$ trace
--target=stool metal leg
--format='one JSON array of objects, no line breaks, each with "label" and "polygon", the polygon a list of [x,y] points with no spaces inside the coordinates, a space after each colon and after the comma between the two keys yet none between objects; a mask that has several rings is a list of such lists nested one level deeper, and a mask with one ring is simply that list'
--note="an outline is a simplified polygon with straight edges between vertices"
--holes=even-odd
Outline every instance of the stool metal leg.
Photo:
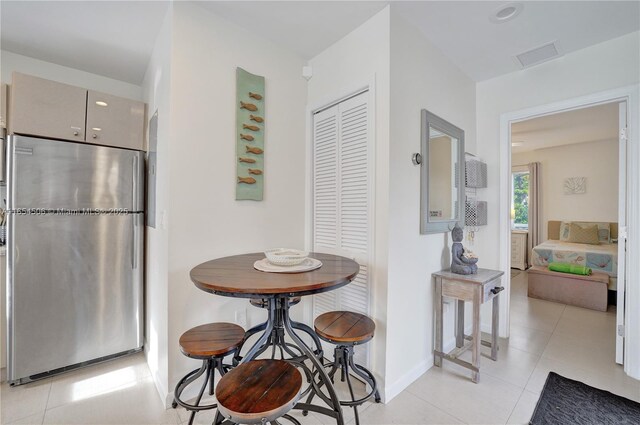
[{"label": "stool metal leg", "polygon": [[[355,401],[355,397],[352,386],[348,371],[348,366],[345,365],[343,369],[347,370],[346,371],[346,378],[348,386],[352,401],[356,402]],[[359,425],[359,416],[357,408],[357,405],[354,405],[353,408],[354,409],[355,423],[357,425]]]},{"label": "stool metal leg", "polygon": [[240,353],[246,341],[253,335],[265,330],[269,324],[268,321],[253,327],[245,332],[245,337],[243,342],[239,346],[236,351],[233,361],[234,366],[238,365],[242,358],[240,355]]},{"label": "stool metal leg", "polygon": [[[174,400],[171,406],[175,408],[179,405],[191,412],[188,424],[192,425],[195,418],[196,413],[202,410],[213,409],[217,407],[217,403],[205,405],[200,405],[205,390],[209,387],[209,395],[214,395],[215,383],[215,371],[217,370],[221,376],[226,374],[225,366],[221,357],[205,359],[200,369],[193,370],[178,382],[174,391]],[[190,404],[182,401],[180,397],[185,388],[196,380],[206,372],[204,380],[194,404]]]},{"label": "stool metal leg", "polygon": [[172,407],[176,408],[178,404],[183,404],[178,400],[181,394],[185,387],[189,385],[202,375],[207,369],[207,361],[205,360],[202,365],[200,369],[196,369],[191,372],[181,379],[176,386],[174,393],[174,402],[172,403]]},{"label": "stool metal leg", "polygon": [[318,356],[322,358],[323,352],[321,342],[319,338],[315,332],[307,325],[299,322],[291,321],[292,328],[304,332],[310,336],[314,342],[316,346]]},{"label": "stool metal leg", "polygon": [[209,364],[209,368],[212,372],[210,373],[209,390],[209,395],[213,397],[214,392],[214,388],[215,374],[214,372],[215,368],[214,361],[210,359]]},{"label": "stool metal leg", "polygon": [[[328,363],[323,366],[326,367],[332,366],[327,375],[333,383],[335,373],[340,369],[341,375],[341,380],[347,382],[352,401],[340,401],[340,405],[354,408],[355,420],[356,425],[359,425],[359,414],[356,408],[373,397],[377,404],[381,401],[375,378],[372,373],[365,368],[355,363],[353,358],[354,354],[352,345],[337,345],[334,351],[334,359],[333,363]],[[350,371],[352,371],[371,387],[371,391],[365,396],[356,400],[350,375]],[[310,404],[314,397],[314,393],[311,393],[307,399],[306,404]],[[304,416],[309,412],[303,411]]]},{"label": "stool metal leg", "polygon": [[372,387],[372,391],[369,395],[365,397],[367,399],[371,397],[372,393],[376,403],[380,403],[381,399],[379,392],[377,388],[377,383],[374,376],[370,371],[363,367],[355,363],[352,355],[349,359],[349,363],[351,368],[355,374],[359,376]]},{"label": "stool metal leg", "polygon": [[[210,360],[204,362],[208,363],[206,375],[204,382],[201,388],[195,403],[195,407],[199,405],[203,395],[206,388],[209,383],[210,379],[213,379],[213,375],[211,365],[211,360]],[[197,411],[193,410],[191,413],[188,425],[192,425]]]},{"label": "stool metal leg", "polygon": [[[338,347],[334,351],[334,360],[332,364],[331,363],[332,368],[327,374],[333,384],[334,381],[334,376],[337,371],[340,367],[339,360]],[[315,392],[311,392],[307,399],[306,404],[310,404],[315,396]],[[322,387],[325,383],[321,382],[318,384],[318,388]],[[303,411],[303,415],[307,417],[308,411]],[[328,364],[323,366],[326,367],[330,365]]]}]

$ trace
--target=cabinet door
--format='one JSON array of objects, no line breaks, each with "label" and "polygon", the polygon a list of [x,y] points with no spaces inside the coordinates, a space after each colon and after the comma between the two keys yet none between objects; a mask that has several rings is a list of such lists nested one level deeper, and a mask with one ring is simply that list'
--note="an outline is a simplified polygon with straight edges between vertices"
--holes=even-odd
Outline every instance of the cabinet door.
[{"label": "cabinet door", "polygon": [[144,103],[111,95],[101,93],[89,90],[87,105],[87,142],[130,149],[143,150],[144,113],[145,113]]},{"label": "cabinet door", "polygon": [[7,124],[7,85],[4,83],[0,83],[0,127],[6,128]]},{"label": "cabinet door", "polygon": [[10,101],[9,130],[14,133],[77,141],[85,141],[85,118],[87,95],[87,90],[80,88],[15,72],[13,74]]}]

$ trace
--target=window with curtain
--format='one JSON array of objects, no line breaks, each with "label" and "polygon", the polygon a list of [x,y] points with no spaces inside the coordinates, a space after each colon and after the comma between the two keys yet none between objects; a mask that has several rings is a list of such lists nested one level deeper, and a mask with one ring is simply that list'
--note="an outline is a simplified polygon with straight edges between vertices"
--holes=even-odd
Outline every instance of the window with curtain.
[{"label": "window with curtain", "polygon": [[514,229],[527,230],[529,222],[528,218],[529,200],[529,172],[512,172],[512,208],[511,212],[512,220],[512,228]]}]

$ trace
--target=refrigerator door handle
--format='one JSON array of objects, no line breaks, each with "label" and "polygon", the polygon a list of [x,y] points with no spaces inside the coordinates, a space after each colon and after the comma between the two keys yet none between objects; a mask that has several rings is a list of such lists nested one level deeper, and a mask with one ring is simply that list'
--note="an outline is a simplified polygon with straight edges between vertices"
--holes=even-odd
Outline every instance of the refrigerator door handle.
[{"label": "refrigerator door handle", "polygon": [[137,215],[131,215],[132,221],[132,239],[133,237],[132,244],[132,269],[136,270],[138,266],[137,264],[138,250],[137,219]]},{"label": "refrigerator door handle", "polygon": [[133,164],[132,169],[133,173],[132,184],[132,212],[136,212],[139,210],[138,203],[138,198],[137,194],[138,186],[138,158],[135,154],[133,157]]}]

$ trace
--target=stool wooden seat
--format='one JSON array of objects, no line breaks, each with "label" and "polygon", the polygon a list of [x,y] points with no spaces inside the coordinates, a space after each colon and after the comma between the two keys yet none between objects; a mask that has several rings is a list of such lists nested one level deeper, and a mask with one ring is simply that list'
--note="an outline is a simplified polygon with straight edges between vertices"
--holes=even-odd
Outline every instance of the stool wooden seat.
[{"label": "stool wooden seat", "polygon": [[[216,403],[200,405],[205,390],[208,384],[210,396],[214,394],[215,370],[223,377],[230,366],[222,364],[225,356],[232,353],[238,349],[244,341],[244,328],[231,323],[209,323],[192,328],[182,334],[179,340],[180,349],[185,356],[196,359],[202,360],[202,366],[189,373],[178,382],[174,391],[174,400],[172,404],[174,408],[180,405],[191,412],[188,425],[192,425],[197,412],[204,410],[213,409],[217,407]],[[192,404],[181,399],[184,389],[202,376],[205,375],[204,381],[197,396],[196,401]]]},{"label": "stool wooden seat", "polygon": [[[257,298],[253,298],[251,299],[250,300],[250,304],[255,307],[262,308],[268,308],[268,300],[266,299]],[[293,306],[301,302],[301,297],[294,297],[289,300],[289,306]]]},{"label": "stool wooden seat", "polygon": [[359,344],[367,342],[373,338],[375,329],[375,323],[367,316],[359,313],[343,311],[334,311],[325,313],[316,318],[314,322],[315,331],[321,338],[333,343],[350,344]]},{"label": "stool wooden seat", "polygon": [[215,392],[218,403],[219,412],[233,423],[252,424],[270,422],[284,415],[294,407],[300,396],[302,384],[302,377],[298,369],[283,360],[254,360],[240,365],[223,376],[219,382]]},{"label": "stool wooden seat", "polygon": [[[335,345],[333,362],[323,365],[332,369],[327,373],[332,382],[336,372],[341,370],[341,381],[347,381],[349,389],[351,400],[341,400],[340,405],[354,408],[355,424],[359,425],[359,414],[356,408],[372,398],[378,403],[380,398],[375,377],[370,371],[354,362],[354,346],[368,342],[373,338],[375,330],[375,323],[368,316],[359,313],[344,311],[331,311],[317,317],[314,322],[315,332],[324,340]],[[371,387],[371,391],[363,397],[356,399],[354,393],[349,372],[356,374]],[[311,393],[305,403],[310,404],[315,395]],[[305,416],[309,412],[302,410]]]},{"label": "stool wooden seat", "polygon": [[210,323],[195,327],[183,333],[179,340],[180,349],[184,355],[193,358],[203,359],[213,357],[221,357],[230,353],[242,344],[245,333],[243,328],[237,325],[230,323]]}]

